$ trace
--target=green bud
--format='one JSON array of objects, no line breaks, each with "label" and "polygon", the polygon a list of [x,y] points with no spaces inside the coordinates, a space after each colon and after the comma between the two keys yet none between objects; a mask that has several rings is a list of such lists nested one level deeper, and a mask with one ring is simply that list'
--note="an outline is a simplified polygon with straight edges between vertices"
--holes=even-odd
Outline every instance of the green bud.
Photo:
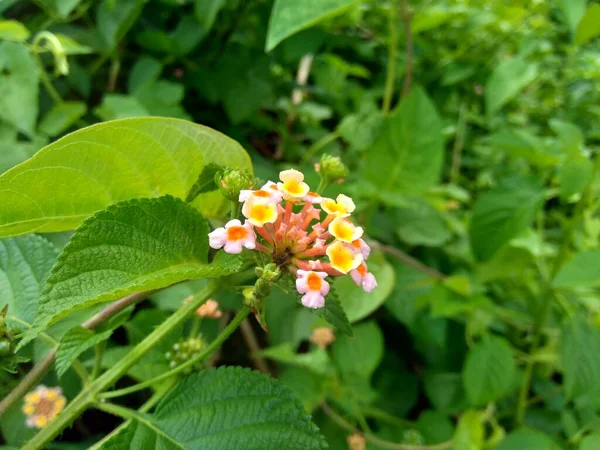
[{"label": "green bud", "polygon": [[257,309],[260,303],[260,299],[256,296],[254,287],[249,287],[242,290],[244,304],[249,307],[255,309]]},{"label": "green bud", "polygon": [[404,431],[403,436],[403,444],[406,444],[416,446],[421,446],[425,443],[423,437],[420,432],[414,429],[409,429]]},{"label": "green bud", "polygon": [[227,169],[218,172],[215,176],[215,182],[223,196],[228,199],[235,202],[239,202],[239,194],[241,190],[253,189],[255,184],[255,178],[248,172],[244,170],[232,169]]},{"label": "green bud", "polygon": [[347,167],[339,157],[335,157],[330,155],[323,154],[317,167],[317,171],[326,183],[339,183],[343,181],[343,179],[347,177],[349,172]]},{"label": "green bud", "polygon": [[10,340],[6,338],[2,338],[1,340],[0,338],[0,357],[3,357],[12,355],[14,350],[13,345],[13,344]]},{"label": "green bud", "polygon": [[279,278],[281,274],[280,268],[274,263],[270,263],[263,267],[257,267],[255,271],[257,277],[261,280],[263,280],[271,284],[275,283]]},{"label": "green bud", "polygon": [[7,330],[7,326],[5,321],[3,317],[1,315],[0,317],[0,337],[4,336]]}]

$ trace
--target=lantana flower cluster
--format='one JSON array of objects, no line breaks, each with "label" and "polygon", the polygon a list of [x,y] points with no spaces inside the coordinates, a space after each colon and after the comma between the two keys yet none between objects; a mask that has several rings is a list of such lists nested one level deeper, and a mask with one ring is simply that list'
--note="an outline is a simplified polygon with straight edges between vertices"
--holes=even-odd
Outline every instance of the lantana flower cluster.
[{"label": "lantana flower cluster", "polygon": [[55,419],[58,414],[63,410],[66,404],[66,400],[60,387],[56,387],[50,388],[40,384],[36,389],[25,396],[22,410],[26,417],[26,425],[29,427],[42,428]]},{"label": "lantana flower cluster", "polygon": [[326,198],[310,190],[301,172],[291,169],[280,172],[280,183],[270,181],[257,190],[241,190],[239,200],[242,204],[243,223],[237,219],[230,220],[226,225],[209,233],[209,245],[215,249],[223,248],[226,253],[238,254],[245,248],[263,253],[269,256],[278,267],[287,269],[295,275],[297,291],[302,294],[301,303],[308,308],[322,308],[325,303],[325,296],[329,293],[330,285],[327,278],[348,275],[368,293],[378,286],[375,277],[368,270],[366,262],[370,253],[370,248],[363,239],[363,229],[352,222],[350,217],[356,206],[350,197],[340,194],[336,199]]}]

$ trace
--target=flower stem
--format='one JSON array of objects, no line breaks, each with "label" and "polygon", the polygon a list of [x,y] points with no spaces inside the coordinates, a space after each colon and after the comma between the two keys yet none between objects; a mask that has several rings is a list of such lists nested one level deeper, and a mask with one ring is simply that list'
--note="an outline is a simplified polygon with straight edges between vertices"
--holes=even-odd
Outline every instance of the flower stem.
[{"label": "flower stem", "polygon": [[59,416],[24,445],[21,450],[35,450],[42,449],[68,426],[91,405],[96,402],[97,396],[115,383],[132,366],[163,340],[176,327],[181,325],[191,313],[212,296],[218,288],[218,283],[215,279],[208,283],[191,301],[185,304],[168,318],[142,341],[138,344],[124,357],[91,384],[88,389],[84,389],[65,409]]},{"label": "flower stem", "polygon": [[389,19],[388,54],[387,71],[384,96],[382,109],[384,114],[385,115],[389,114],[391,107],[394,91],[394,87],[396,78],[397,64],[397,53],[398,47],[397,24],[398,0],[391,0],[390,3]]}]

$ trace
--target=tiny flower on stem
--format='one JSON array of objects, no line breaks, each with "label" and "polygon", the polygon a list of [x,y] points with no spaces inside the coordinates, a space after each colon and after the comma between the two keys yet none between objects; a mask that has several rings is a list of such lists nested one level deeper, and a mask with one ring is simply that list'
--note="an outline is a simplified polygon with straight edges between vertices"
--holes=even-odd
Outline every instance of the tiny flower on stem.
[{"label": "tiny flower on stem", "polygon": [[227,253],[236,254],[241,253],[243,247],[250,249],[254,249],[256,246],[256,235],[251,225],[247,223],[243,224],[237,219],[233,219],[226,224],[225,227],[218,228],[209,234],[209,245],[213,248],[218,249],[223,247]]},{"label": "tiny flower on stem", "polygon": [[64,408],[66,404],[66,398],[62,395],[62,391],[60,387],[49,388],[41,384],[33,391],[27,394],[24,399],[24,404],[22,410],[26,417],[26,426],[32,428],[43,428],[57,416]]},{"label": "tiny flower on stem", "polygon": [[309,341],[316,345],[323,350],[328,347],[332,343],[333,343],[335,339],[335,335],[332,329],[328,327],[320,327],[313,329],[312,334]]},{"label": "tiny flower on stem", "polygon": [[[375,277],[367,271],[364,261],[369,257],[370,249],[362,238],[364,231],[348,218],[355,209],[354,200],[343,194],[338,195],[335,200],[323,197],[319,194],[311,191],[301,172],[291,169],[280,172],[280,183],[269,181],[257,190],[243,190],[239,192],[239,201],[243,203],[242,213],[247,220],[243,226],[237,218],[209,234],[211,247],[217,249],[222,248],[229,253],[240,253],[243,247],[257,251],[267,256],[271,261],[270,265],[277,268],[277,279],[286,270],[296,277],[296,287],[303,305],[310,308],[320,308],[324,306],[330,287],[327,277],[336,277],[348,274],[367,292],[377,287]],[[257,291],[253,288],[247,294],[249,304],[256,304]]]},{"label": "tiny flower on stem", "polygon": [[215,300],[209,299],[196,310],[196,315],[201,318],[207,318],[216,319],[222,317],[222,311],[219,310],[219,303]]}]

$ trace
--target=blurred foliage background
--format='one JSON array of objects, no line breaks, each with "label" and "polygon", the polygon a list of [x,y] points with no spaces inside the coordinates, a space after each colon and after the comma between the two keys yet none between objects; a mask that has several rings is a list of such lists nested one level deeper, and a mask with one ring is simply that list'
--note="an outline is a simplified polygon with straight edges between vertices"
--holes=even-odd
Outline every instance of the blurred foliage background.
[{"label": "blurred foliage background", "polygon": [[[360,208],[359,216],[375,249],[372,266],[380,287],[370,296],[345,279],[334,285],[354,326],[354,339],[340,336],[325,350],[309,342],[315,318],[279,291],[271,296],[267,316],[270,332],[258,341],[263,350],[251,356],[293,389],[314,417],[333,449],[363,448],[347,437],[361,429],[369,449],[455,448],[461,450],[600,449],[600,269],[598,197],[600,122],[600,3],[580,0],[76,0],[0,1],[0,172],[4,172],[68,132],[101,121],[147,115],[182,118],[212,127],[238,140],[251,155],[258,176],[275,180],[281,168],[298,167],[316,180],[312,167],[323,152],[341,156],[352,172],[344,185],[327,188],[329,197],[348,190]],[[113,345],[136,342],[198,286],[191,281],[154,295],[152,308],[140,311]],[[63,440],[72,448],[87,448],[98,430],[88,414]],[[17,411],[0,422],[5,441],[12,445],[28,434]],[[255,365],[241,340],[223,350],[222,359],[231,364]],[[49,237],[58,248],[66,241],[60,233]],[[19,378],[2,374],[5,389]],[[150,377],[140,366],[132,378]],[[156,354],[154,375],[162,356]]]}]

